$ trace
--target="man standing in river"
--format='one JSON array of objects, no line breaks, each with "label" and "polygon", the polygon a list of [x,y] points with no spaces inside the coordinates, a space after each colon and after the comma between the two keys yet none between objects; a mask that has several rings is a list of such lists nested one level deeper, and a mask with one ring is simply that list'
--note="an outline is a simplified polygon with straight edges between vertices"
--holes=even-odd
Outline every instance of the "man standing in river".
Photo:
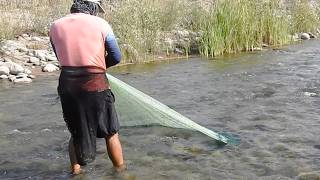
[{"label": "man standing in river", "polygon": [[[85,165],[95,159],[96,147],[96,138],[105,138],[108,154],[115,168],[118,170],[124,169],[124,163],[122,151],[118,133],[119,129],[119,124],[114,104],[115,100],[105,74],[106,69],[119,63],[121,59],[121,54],[117,44],[116,39],[111,28],[107,22],[101,18],[97,17],[98,12],[104,12],[101,6],[101,0],[74,0],[70,14],[54,22],[49,33],[52,46],[61,65],[62,69],[59,80],[58,91],[61,101],[64,119],[71,134],[71,138],[69,144],[69,153],[71,164],[71,169],[73,174],[78,174],[82,172],[81,165]],[[105,58],[105,51],[108,53]]]}]

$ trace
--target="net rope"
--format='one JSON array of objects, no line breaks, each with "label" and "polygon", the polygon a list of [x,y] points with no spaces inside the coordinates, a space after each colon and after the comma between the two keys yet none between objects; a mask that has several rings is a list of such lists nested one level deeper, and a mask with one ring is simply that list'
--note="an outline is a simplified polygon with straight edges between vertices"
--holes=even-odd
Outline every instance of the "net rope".
[{"label": "net rope", "polygon": [[129,85],[109,74],[107,74],[108,79],[116,98],[116,107],[118,112],[121,117],[120,125],[128,127],[131,126],[139,126],[158,125],[166,127],[185,129],[196,131],[200,132],[216,140],[227,144],[230,139],[223,135],[215,132],[207,128],[200,125],[186,117],[177,112],[160,102],[144,93]]}]

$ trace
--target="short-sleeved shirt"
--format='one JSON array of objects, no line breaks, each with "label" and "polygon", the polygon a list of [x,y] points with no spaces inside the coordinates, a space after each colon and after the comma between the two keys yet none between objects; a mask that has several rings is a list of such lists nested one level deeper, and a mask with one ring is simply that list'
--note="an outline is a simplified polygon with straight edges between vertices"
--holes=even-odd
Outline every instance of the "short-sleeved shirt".
[{"label": "short-sleeved shirt", "polygon": [[73,13],[55,21],[51,27],[49,35],[51,40],[55,47],[55,51],[61,66],[72,67],[92,67],[100,69],[102,73],[106,70],[105,53],[105,41],[107,36],[111,33],[113,34],[112,28],[110,26],[104,19],[94,16],[88,14],[80,13]]}]

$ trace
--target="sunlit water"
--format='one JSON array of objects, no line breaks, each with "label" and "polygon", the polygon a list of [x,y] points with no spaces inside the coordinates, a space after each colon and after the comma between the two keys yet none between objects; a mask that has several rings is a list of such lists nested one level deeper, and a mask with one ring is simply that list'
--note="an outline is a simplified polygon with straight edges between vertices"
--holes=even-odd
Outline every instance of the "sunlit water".
[{"label": "sunlit water", "polygon": [[[213,60],[192,59],[148,64],[133,65],[112,69],[111,74],[157,99],[184,115],[204,126],[217,131],[231,133],[241,138],[241,144],[237,146],[220,146],[214,140],[196,132],[158,127],[121,128],[121,138],[128,169],[124,174],[115,174],[105,152],[104,142],[99,139],[97,160],[86,168],[87,174],[73,179],[191,179],[294,179],[302,172],[318,171],[320,168],[320,41],[309,41],[303,44],[291,46],[282,50],[217,58]],[[47,77],[40,77],[29,85],[14,85],[4,82],[0,83],[0,179],[69,179],[69,161],[67,152],[68,132],[63,121],[60,104],[56,90],[58,74]]]}]

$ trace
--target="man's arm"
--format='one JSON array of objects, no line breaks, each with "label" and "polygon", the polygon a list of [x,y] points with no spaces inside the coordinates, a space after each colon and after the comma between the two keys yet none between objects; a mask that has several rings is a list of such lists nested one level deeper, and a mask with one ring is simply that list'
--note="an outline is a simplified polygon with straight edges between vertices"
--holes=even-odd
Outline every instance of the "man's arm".
[{"label": "man's arm", "polygon": [[55,47],[51,38],[50,37],[50,42],[54,52],[57,58],[58,58]]},{"label": "man's arm", "polygon": [[113,33],[109,33],[106,38],[105,43],[105,48],[107,53],[106,60],[106,67],[108,68],[117,64],[121,61],[121,54],[120,49],[117,42],[115,37]]}]

